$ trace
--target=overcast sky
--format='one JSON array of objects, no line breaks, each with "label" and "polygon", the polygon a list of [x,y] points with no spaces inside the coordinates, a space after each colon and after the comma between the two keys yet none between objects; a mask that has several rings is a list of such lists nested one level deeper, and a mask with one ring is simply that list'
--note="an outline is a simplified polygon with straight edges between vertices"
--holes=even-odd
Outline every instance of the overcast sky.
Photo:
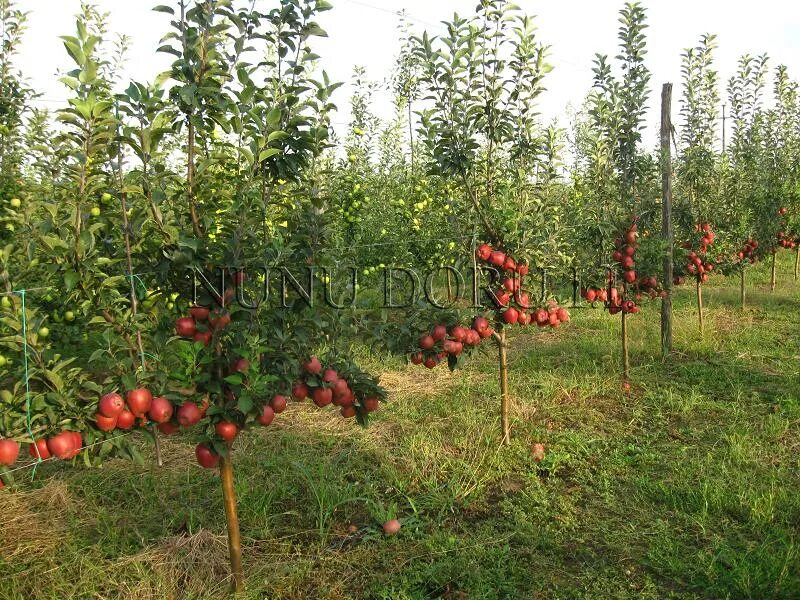
[{"label": "overcast sky", "polygon": [[[662,82],[675,82],[675,107],[680,93],[680,55],[683,49],[696,43],[703,32],[718,34],[717,66],[724,82],[732,74],[741,53],[769,53],[771,65],[788,64],[792,78],[800,78],[800,2],[775,0],[758,1],[646,0],[643,4],[648,8],[648,66],[653,73],[647,143],[654,143],[658,116],[656,110]],[[335,8],[320,19],[330,38],[315,41],[324,68],[338,81],[349,81],[355,64],[366,67],[369,78],[381,81],[389,75],[398,49],[398,11],[404,9],[416,30],[441,31],[440,21],[451,17],[454,12],[467,16],[474,8],[478,0],[331,0]],[[579,106],[592,83],[591,64],[596,51],[615,55],[617,47],[618,12],[624,2],[604,0],[516,0],[525,11],[536,16],[541,41],[551,46],[550,62],[556,69],[546,77],[547,91],[541,101],[540,110],[546,120],[565,117],[568,106]],[[64,86],[56,80],[55,73],[71,65],[58,36],[74,33],[74,14],[79,11],[80,0],[17,0],[17,7],[30,12],[28,29],[19,62],[34,88],[43,93],[42,105],[56,109],[66,96]],[[168,15],[150,12],[156,0],[94,0],[102,10],[110,12],[110,31],[127,34],[133,39],[127,65],[127,78],[146,81],[167,68],[170,56],[154,52],[160,37],[168,28]],[[341,110],[335,121],[347,121],[348,86],[342,87],[335,98]],[[383,95],[376,98],[376,111],[384,117],[391,114],[391,98]],[[256,0],[262,10],[275,6],[275,0]]]}]

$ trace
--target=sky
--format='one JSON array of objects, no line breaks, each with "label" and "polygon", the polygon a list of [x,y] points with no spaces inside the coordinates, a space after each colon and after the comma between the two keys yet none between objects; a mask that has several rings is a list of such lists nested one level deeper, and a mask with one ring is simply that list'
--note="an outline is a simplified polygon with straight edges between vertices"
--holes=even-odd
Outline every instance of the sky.
[{"label": "sky", "polygon": [[[800,79],[800,3],[787,0],[762,0],[758,2],[706,0],[644,0],[649,23],[647,64],[653,74],[646,144],[655,144],[658,127],[658,105],[662,83],[674,82],[673,103],[676,112],[680,93],[680,55],[684,48],[695,45],[703,33],[718,34],[717,66],[722,80],[721,93],[724,99],[724,82],[734,72],[739,55],[769,53],[771,65],[786,64],[793,78]],[[368,78],[383,83],[389,76],[399,48],[398,11],[405,10],[415,32],[427,30],[432,34],[443,31],[441,22],[456,13],[464,17],[472,12],[478,0],[331,0],[335,9],[321,16],[320,23],[330,37],[315,40],[315,50],[322,56],[321,65],[337,81],[350,82],[354,66],[365,66]],[[566,127],[570,108],[579,107],[592,83],[591,63],[596,52],[614,55],[617,49],[618,12],[624,2],[605,0],[517,0],[517,4],[530,15],[534,15],[540,41],[552,47],[549,61],[555,68],[545,79],[546,90],[538,106],[544,121],[557,120]],[[17,62],[35,89],[42,93],[41,106],[57,109],[67,96],[64,86],[57,81],[57,73],[71,67],[69,59],[58,36],[72,34],[80,0],[16,0],[17,7],[29,13],[29,27]],[[127,34],[132,40],[124,79],[151,80],[168,67],[170,56],[153,52],[168,26],[168,15],[150,11],[156,0],[93,0],[100,9],[110,13],[110,32]],[[349,85],[344,85],[333,99],[341,108],[334,121],[339,132],[347,128]],[[392,116],[391,96],[384,92],[375,96],[375,112],[384,119]],[[264,11],[277,3],[273,0],[256,0]]]}]

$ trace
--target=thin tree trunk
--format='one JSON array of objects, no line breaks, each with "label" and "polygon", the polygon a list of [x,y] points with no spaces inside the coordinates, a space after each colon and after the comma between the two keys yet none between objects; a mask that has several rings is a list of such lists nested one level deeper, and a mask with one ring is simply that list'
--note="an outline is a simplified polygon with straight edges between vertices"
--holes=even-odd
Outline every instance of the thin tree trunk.
[{"label": "thin tree trunk", "polygon": [[188,140],[187,163],[187,182],[189,207],[190,217],[192,222],[192,226],[195,237],[201,238],[202,234],[195,204],[194,189],[195,165],[195,131],[194,126],[190,120],[188,124]]},{"label": "thin tree trunk", "polygon": [[696,287],[696,295],[698,311],[699,329],[701,336],[704,332],[704,313],[703,306],[702,289],[702,285],[701,281],[697,278]]},{"label": "thin tree trunk", "polygon": [[628,337],[626,312],[625,314],[624,310],[621,314],[621,334],[622,350],[623,372],[623,380],[627,382],[629,378],[630,367],[629,360]]},{"label": "thin tree trunk", "polygon": [[408,125],[409,137],[410,158],[411,162],[412,172],[414,169],[415,162],[414,151],[413,126],[412,117],[412,109],[410,97],[407,102]]},{"label": "thin tree trunk", "polygon": [[777,280],[776,275],[776,258],[777,252],[773,250],[772,257],[771,271],[770,290],[772,292],[774,292],[776,288],[776,284]]},{"label": "thin tree trunk", "polygon": [[501,417],[502,437],[501,444],[508,444],[510,441],[510,401],[508,387],[508,371],[507,356],[506,333],[504,329],[502,329],[497,339],[499,352],[499,367],[501,400]]},{"label": "thin tree trunk", "polygon": [[746,271],[743,266],[741,270],[740,283],[740,294],[741,308],[744,309],[746,305]]},{"label": "thin tree trunk", "polygon": [[797,247],[796,254],[794,270],[794,278],[796,282],[798,280],[798,276],[800,272],[800,243]]},{"label": "thin tree trunk", "polygon": [[452,278],[452,274],[449,268],[446,272],[447,280],[447,287],[448,303],[452,303],[453,301]]},{"label": "thin tree trunk", "polygon": [[240,531],[233,477],[233,467],[229,448],[228,456],[220,458],[220,473],[222,484],[228,536],[228,541],[233,587],[236,593],[244,592],[244,577],[242,563],[242,555]]}]

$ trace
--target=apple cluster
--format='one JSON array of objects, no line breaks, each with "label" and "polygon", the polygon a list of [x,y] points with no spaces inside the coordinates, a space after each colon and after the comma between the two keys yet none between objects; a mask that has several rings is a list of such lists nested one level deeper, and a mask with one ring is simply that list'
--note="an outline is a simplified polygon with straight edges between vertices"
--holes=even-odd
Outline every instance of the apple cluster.
[{"label": "apple cluster", "polygon": [[529,294],[523,291],[522,280],[529,272],[529,266],[517,261],[512,257],[502,251],[493,249],[489,244],[483,243],[476,250],[477,258],[507,273],[498,288],[492,292],[492,299],[503,323],[509,325],[532,325],[558,327],[561,323],[569,321],[569,313],[565,308],[561,307],[553,300],[533,310]]},{"label": "apple cluster", "polygon": [[736,255],[736,258],[741,262],[748,260],[751,264],[755,263],[757,258],[755,253],[759,246],[759,241],[752,239],[748,239]]},{"label": "apple cluster", "polygon": [[[181,337],[203,343],[205,347],[210,344],[214,331],[222,330],[230,324],[231,316],[227,311],[214,310],[200,306],[191,306],[190,311],[190,316],[179,317],[175,323],[176,334]],[[230,288],[224,292],[224,299],[227,304],[233,297],[234,290]]]},{"label": "apple cluster", "polygon": [[709,223],[695,224],[695,230],[700,236],[696,246],[691,240],[684,242],[683,248],[689,251],[685,268],[687,273],[696,277],[697,281],[704,284],[708,281],[710,273],[714,270],[715,266],[708,256],[708,251],[715,239],[715,235]]},{"label": "apple cluster", "polygon": [[[77,456],[83,447],[83,439],[81,433],[76,431],[65,430],[49,438],[42,438],[29,445],[29,453],[32,458],[40,457],[44,460],[53,457],[63,460],[68,460]],[[0,439],[0,465],[10,466],[14,464],[19,457],[20,445],[17,441],[10,439]]]},{"label": "apple cluster", "polygon": [[418,347],[410,354],[410,361],[416,365],[422,364],[431,370],[450,357],[457,359],[464,352],[477,348],[484,339],[492,336],[494,332],[488,320],[484,317],[478,316],[474,320],[471,328],[460,324],[448,327],[444,324],[436,324],[429,333],[425,333],[419,338]]}]

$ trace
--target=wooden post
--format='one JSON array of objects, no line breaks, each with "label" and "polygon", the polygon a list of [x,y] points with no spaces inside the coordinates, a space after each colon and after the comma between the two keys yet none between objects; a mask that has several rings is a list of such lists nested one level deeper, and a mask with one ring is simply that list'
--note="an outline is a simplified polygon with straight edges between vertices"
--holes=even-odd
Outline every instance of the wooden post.
[{"label": "wooden post", "polygon": [[798,280],[798,276],[800,269],[800,244],[798,244],[796,252],[794,271],[794,278],[796,282]]},{"label": "wooden post", "polygon": [[510,419],[509,415],[510,409],[510,401],[508,389],[508,372],[507,355],[506,334],[505,329],[502,329],[497,339],[499,354],[499,367],[501,399],[501,419],[502,437],[501,444],[508,444],[510,441]]},{"label": "wooden post", "polygon": [[623,379],[626,383],[629,379],[629,372],[630,368],[629,361],[628,342],[627,321],[626,314],[623,310],[621,313],[621,326],[622,348],[623,372]]},{"label": "wooden post", "polygon": [[700,279],[698,276],[696,283],[696,294],[698,310],[699,329],[701,336],[704,332],[704,313],[703,309],[702,288],[702,284]]},{"label": "wooden post", "polygon": [[743,264],[741,268],[740,288],[740,292],[741,308],[744,309],[746,304],[746,272],[745,267]]},{"label": "wooden post", "polygon": [[244,591],[244,579],[242,563],[242,557],[241,540],[234,485],[232,461],[229,448],[228,456],[220,458],[220,473],[222,484],[227,527],[229,552],[234,591],[238,593]]},{"label": "wooden post", "polygon": [[671,114],[672,83],[665,83],[662,88],[661,123],[660,139],[661,147],[662,203],[662,239],[664,243],[663,272],[663,285],[667,296],[662,299],[661,312],[661,337],[662,355],[666,356],[672,352],[673,341],[672,330],[672,301],[674,249],[674,244],[672,226],[672,171],[670,138],[672,129]]},{"label": "wooden post", "polygon": [[572,285],[572,307],[574,308],[578,306],[579,290],[578,272],[577,267],[573,266],[572,271],[573,278]]},{"label": "wooden post", "polygon": [[777,251],[773,249],[772,256],[771,272],[770,287],[770,292],[774,292],[776,288],[776,259]]}]

